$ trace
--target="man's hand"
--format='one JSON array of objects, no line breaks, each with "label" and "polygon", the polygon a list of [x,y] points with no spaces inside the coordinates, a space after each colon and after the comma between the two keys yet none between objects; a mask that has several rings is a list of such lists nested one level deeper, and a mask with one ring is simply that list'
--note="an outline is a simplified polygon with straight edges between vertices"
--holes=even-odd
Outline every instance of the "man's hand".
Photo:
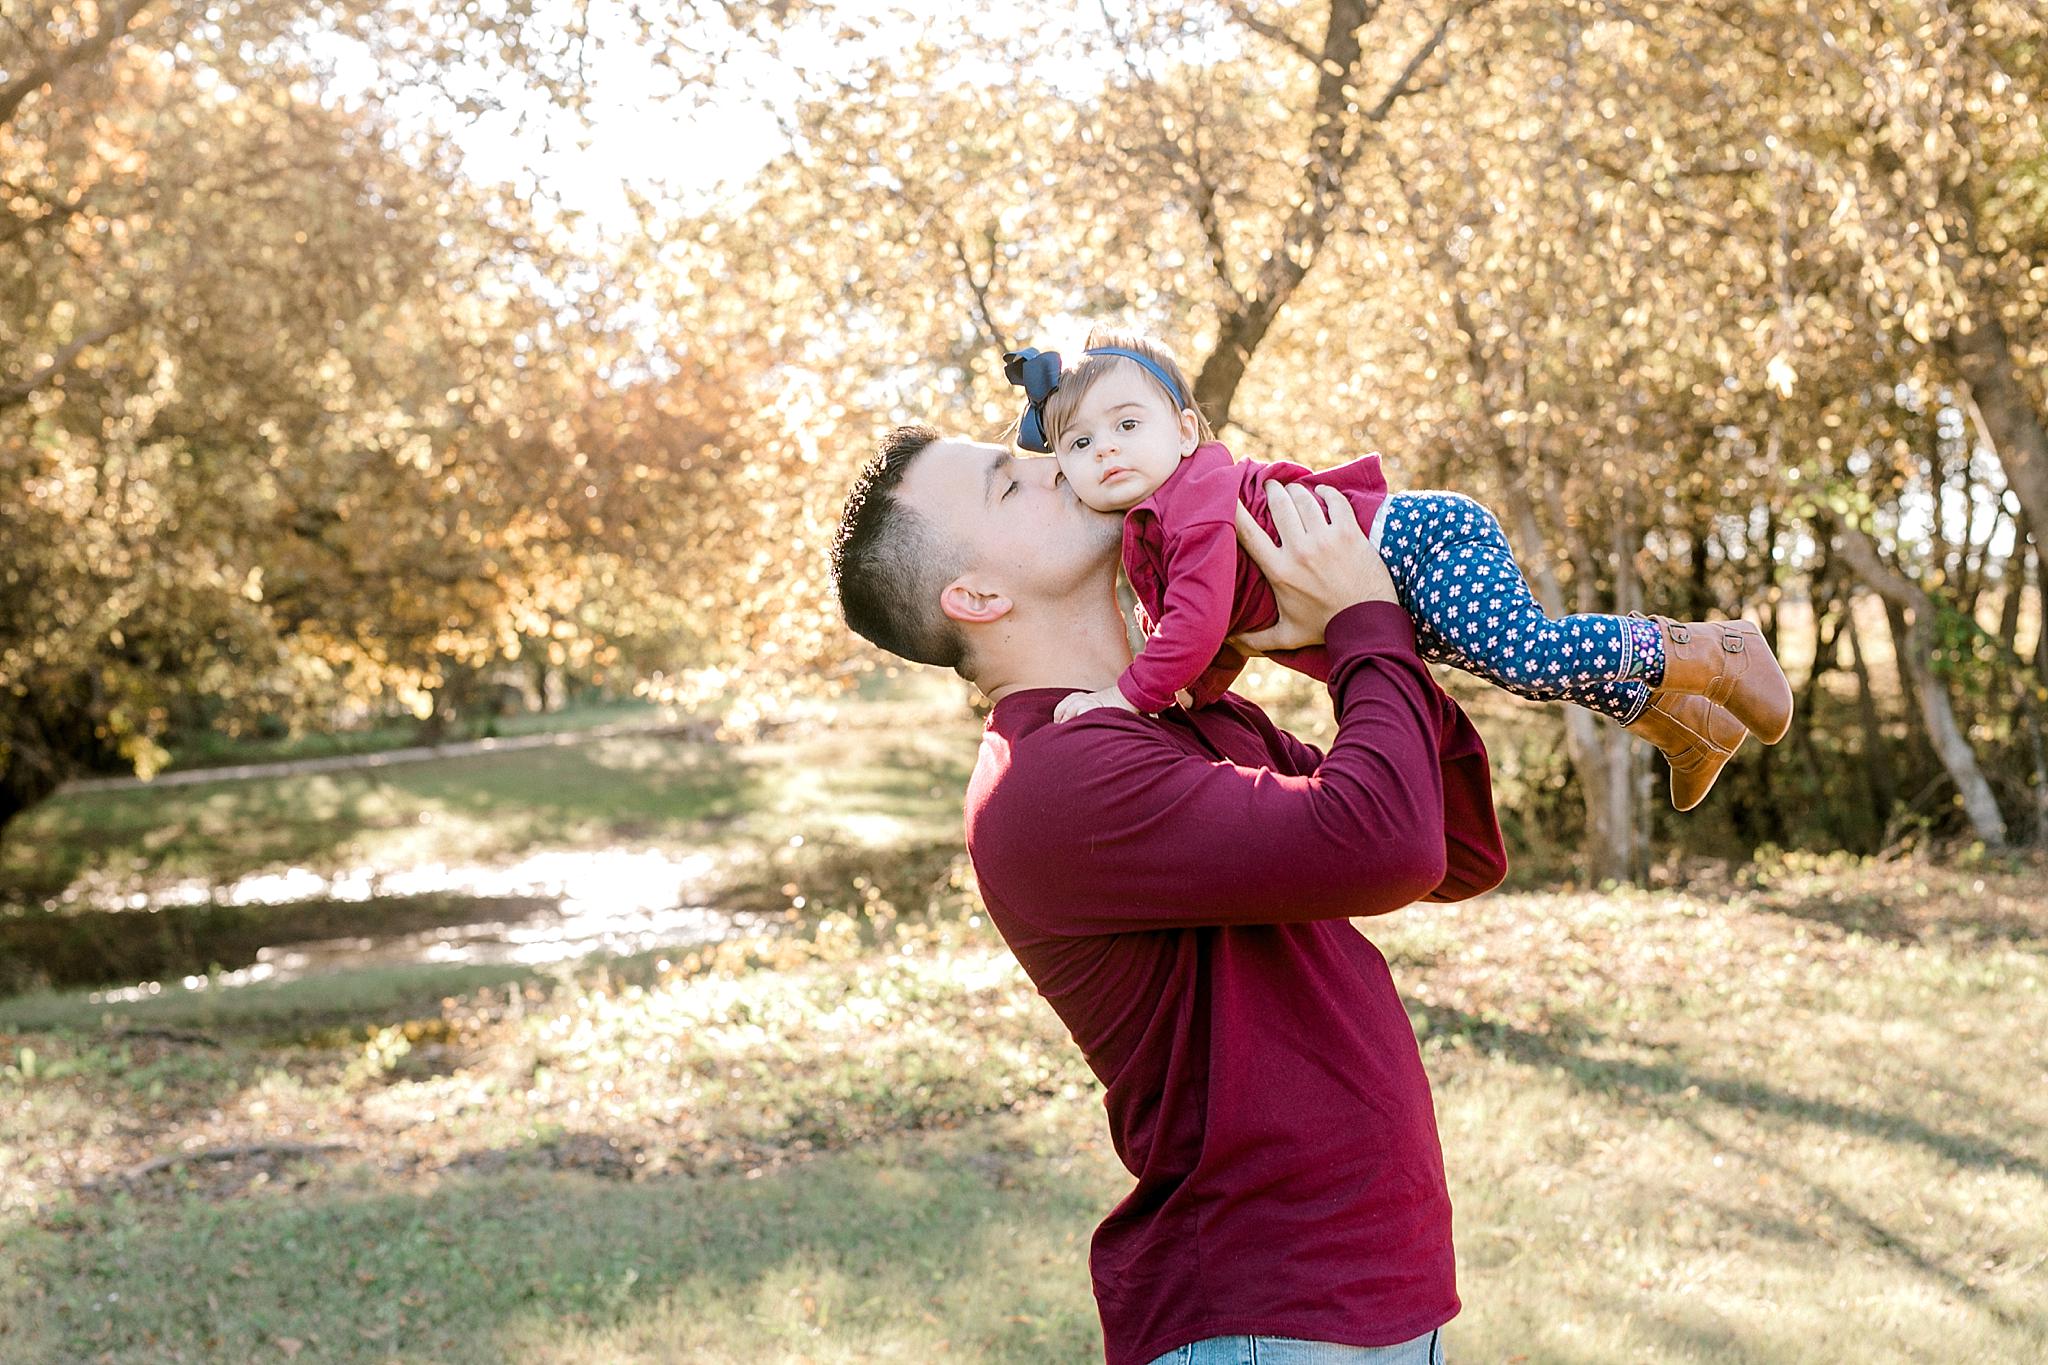
[{"label": "man's hand", "polygon": [[1364,601],[1398,602],[1392,581],[1381,556],[1361,529],[1349,501],[1338,491],[1327,487],[1311,489],[1292,484],[1268,485],[1268,508],[1280,538],[1276,545],[1241,502],[1235,509],[1238,540],[1273,587],[1279,615],[1272,627],[1230,639],[1231,646],[1248,654],[1299,648],[1323,642],[1328,621],[1346,608]]},{"label": "man's hand", "polygon": [[1135,713],[1136,709],[1123,695],[1119,688],[1112,686],[1098,691],[1073,693],[1061,699],[1055,709],[1054,718],[1055,722],[1063,722],[1091,710],[1102,708],[1117,708]]}]

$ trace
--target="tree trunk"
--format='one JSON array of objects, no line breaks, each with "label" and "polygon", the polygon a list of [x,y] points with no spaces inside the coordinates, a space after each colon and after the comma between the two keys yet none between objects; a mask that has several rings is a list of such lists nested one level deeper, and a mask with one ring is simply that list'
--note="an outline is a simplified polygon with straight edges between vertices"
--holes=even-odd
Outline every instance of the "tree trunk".
[{"label": "tree trunk", "polygon": [[1588,836],[1587,871],[1592,882],[1639,883],[1645,879],[1648,847],[1636,777],[1638,745],[1617,725],[1605,723],[1605,718],[1576,705],[1567,705],[1567,749],[1585,791]]},{"label": "tree trunk", "polygon": [[1711,518],[1703,508],[1689,535],[1689,571],[1687,585],[1688,619],[1697,620],[1705,618],[1714,603],[1710,573],[1709,547],[1713,531]]},{"label": "tree trunk", "polygon": [[[2033,538],[2033,575],[2036,605],[2036,635],[2033,648],[2035,675],[2044,685],[2048,685],[2048,547],[2036,534]],[[2030,531],[2048,524],[2036,522],[2029,518]]]},{"label": "tree trunk", "polygon": [[1363,49],[1363,30],[1378,7],[1363,0],[1331,0],[1321,52],[1314,54],[1317,76],[1312,128],[1294,208],[1260,270],[1249,294],[1236,294],[1225,263],[1218,261],[1223,289],[1232,296],[1222,310],[1216,346],[1194,380],[1196,403],[1218,429],[1227,425],[1235,394],[1252,356],[1304,277],[1333,226],[1345,180],[1357,162],[1361,141],[1354,128],[1357,72]]},{"label": "tree trunk", "polygon": [[[1775,658],[1780,652],[1780,599],[1775,551],[1779,533],[1778,514],[1774,499],[1764,503],[1765,529],[1759,567],[1761,575],[1760,629]],[[1768,459],[1770,468],[1781,468],[1782,456],[1778,436],[1774,429]]]},{"label": "tree trunk", "polygon": [[1911,676],[1918,695],[1922,719],[1938,759],[1957,787],[1973,833],[1989,847],[2002,849],[2007,843],[2007,829],[1992,792],[1966,736],[1957,721],[1947,689],[1932,668],[1936,606],[1919,586],[1883,562],[1869,537],[1851,526],[1836,527],[1836,544],[1843,557],[1866,584],[1909,615],[1904,637],[1899,641],[1901,674]]},{"label": "tree trunk", "polygon": [[2048,427],[2020,377],[2007,334],[1994,306],[1975,300],[1977,307],[1960,317],[1936,344],[1968,387],[1980,429],[1988,438],[2009,484],[2034,527],[2048,526]]},{"label": "tree trunk", "polygon": [[[1570,613],[1536,511],[1537,496],[1525,481],[1531,467],[1542,469],[1546,482],[1541,492],[1567,542],[1582,608],[1589,609],[1594,587],[1591,556],[1585,537],[1573,527],[1547,465],[1513,448],[1500,425],[1494,359],[1473,316],[1456,261],[1445,238],[1424,235],[1425,205],[1394,148],[1379,144],[1407,204],[1416,239],[1437,274],[1463,346],[1485,425],[1489,451],[1499,472],[1517,559],[1533,577],[1530,585],[1541,606],[1553,617]],[[1581,786],[1585,806],[1588,874],[1595,881],[1637,881],[1648,871],[1647,802],[1636,795],[1631,778],[1632,736],[1592,712],[1567,702],[1564,706],[1568,755]]]},{"label": "tree trunk", "polygon": [[[2031,842],[2038,846],[2048,845],[2048,742],[2041,713],[2042,688],[2048,685],[2048,675],[2041,671],[2039,658],[2030,660],[2018,648],[2019,625],[2030,578],[2038,577],[2039,546],[2033,542],[2031,522],[2023,512],[2014,519],[2015,537],[2013,553],[2000,568],[2002,595],[1997,639],[2001,675],[2008,678],[2015,705],[2014,718],[2026,737],[2034,773],[2031,793],[2033,800]],[[2039,634],[2048,638],[2048,620]]]},{"label": "tree trunk", "polygon": [[440,665],[444,681],[431,692],[432,710],[418,726],[416,737],[418,743],[431,745],[462,737],[461,729],[475,713],[479,670],[470,665],[445,658]]},{"label": "tree trunk", "polygon": [[68,676],[49,674],[33,680],[27,695],[0,712],[0,837],[17,817],[56,793],[70,778],[95,771],[109,771],[129,765],[103,735],[110,705],[97,672],[89,667]]},{"label": "tree trunk", "polygon": [[2016,658],[2020,657],[2017,645],[2021,609],[2029,576],[2028,570],[2031,551],[2029,523],[2023,514],[2015,523],[2015,542],[2012,557],[2002,566],[2000,576],[2002,591],[1998,637],[2003,652]]},{"label": "tree trunk", "polygon": [[[1650,867],[1650,835],[1657,788],[1648,744],[1637,742],[1615,722],[1597,726],[1610,765],[1619,762],[1623,768],[1621,776],[1629,807],[1617,817],[1625,833],[1627,876],[1618,879],[1640,884],[1648,882]],[[1612,524],[1610,552],[1615,567],[1613,611],[1624,615],[1644,608],[1642,585],[1636,573],[1636,552],[1642,542],[1633,487],[1623,484]]]},{"label": "tree trunk", "polygon": [[[1625,731],[1586,708],[1564,703],[1567,753],[1581,784],[1587,832],[1586,867],[1591,882],[1639,882],[1647,871],[1648,851],[1645,803],[1637,794],[1632,765],[1638,746]],[[1561,585],[1557,580],[1529,490],[1516,471],[1511,458],[1503,461],[1507,508],[1514,525],[1518,561],[1534,570],[1532,589],[1547,613],[1554,617],[1569,613]],[[1567,526],[1564,534],[1575,541],[1581,538]],[[1582,558],[1574,544],[1574,560]]]},{"label": "tree trunk", "polygon": [[1848,634],[1851,662],[1858,684],[1858,707],[1865,735],[1863,769],[1873,808],[1875,829],[1881,830],[1885,827],[1897,802],[1897,785],[1889,744],[1875,700],[1869,670],[1861,643],[1860,629],[1855,619],[1855,596],[1852,588],[1845,600],[1845,628]]},{"label": "tree trunk", "polygon": [[[1744,812],[1749,818],[1738,825],[1747,825],[1757,838],[1782,846],[1788,841],[1784,813],[1774,791],[1774,767],[1779,757],[1775,746],[1757,745],[1754,764],[1755,800]],[[1765,529],[1758,566],[1761,576],[1758,611],[1762,619],[1759,627],[1774,658],[1781,654],[1781,617],[1775,549],[1779,534],[1778,514],[1774,501],[1765,502]],[[1782,468],[1782,436],[1774,422],[1769,437],[1767,468]]]},{"label": "tree trunk", "polygon": [[[1365,32],[1382,10],[1380,0],[1330,0],[1321,51],[1313,51],[1241,8],[1236,17],[1244,26],[1289,48],[1314,66],[1316,83],[1308,148],[1279,241],[1269,245],[1248,293],[1240,291],[1219,242],[1212,258],[1222,299],[1217,344],[1194,380],[1196,403],[1217,429],[1227,425],[1236,392],[1254,353],[1295,292],[1335,226],[1347,185],[1365,145],[1364,129],[1384,121],[1395,106],[1416,88],[1417,74],[1441,48],[1451,25],[1477,6],[1471,0],[1448,7],[1434,29],[1409,55],[1393,81],[1369,104],[1362,97]],[[1385,40],[1375,34],[1375,48]],[[1189,168],[1199,181],[1199,168]]]},{"label": "tree trunk", "polygon": [[1832,587],[1832,578],[1824,561],[1813,577],[1809,595],[1815,620],[1816,645],[1812,666],[1801,690],[1795,723],[1790,738],[1804,768],[1811,792],[1819,793],[1825,788],[1825,769],[1815,744],[1815,709],[1825,675],[1838,668],[1841,639],[1847,625],[1850,603],[1829,598],[1827,616],[1822,616],[1823,595]]},{"label": "tree trunk", "polygon": [[1895,677],[1901,692],[1905,713],[1909,719],[1908,730],[1914,752],[1910,759],[1918,767],[1921,759],[1935,757],[1927,750],[1925,731],[1911,726],[1910,718],[1921,713],[1917,674],[1905,665],[1910,627],[1906,609],[1897,602],[1880,594],[1880,599],[1885,611],[1894,657]]},{"label": "tree trunk", "polygon": [[2030,793],[2032,798],[2032,828],[2030,842],[2037,846],[2048,846],[2048,738],[2044,738],[2044,726],[2034,690],[2035,684],[2021,672],[2013,677],[2016,717],[2026,738],[2034,775]]}]

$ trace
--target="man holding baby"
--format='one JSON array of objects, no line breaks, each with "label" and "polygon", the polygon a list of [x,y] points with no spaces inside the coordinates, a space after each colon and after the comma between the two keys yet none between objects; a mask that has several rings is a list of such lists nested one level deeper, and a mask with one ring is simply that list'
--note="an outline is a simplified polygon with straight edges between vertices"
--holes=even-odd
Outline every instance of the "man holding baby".
[{"label": "man holding baby", "polygon": [[994,704],[966,801],[967,844],[992,920],[1103,1083],[1112,1142],[1137,1183],[1096,1231],[1090,1260],[1109,1364],[1421,1365],[1442,1360],[1441,1329],[1458,1311],[1448,1198],[1429,1089],[1413,1033],[1383,957],[1348,921],[1424,900],[1458,900],[1497,885],[1505,867],[1484,749],[1468,718],[1433,682],[1383,564],[1342,497],[1291,487],[1270,502],[1277,543],[1239,508],[1239,540],[1277,596],[1279,623],[1233,643],[1251,652],[1323,643],[1338,730],[1327,754],[1295,739],[1238,696],[1152,715],[1105,707],[1056,723],[1062,698],[1111,686],[1133,658],[1115,594],[1122,517],[1087,508],[1066,487],[1056,462],[911,426],[890,431],[854,486],[833,552],[842,605],[851,628],[902,657],[956,669]]}]

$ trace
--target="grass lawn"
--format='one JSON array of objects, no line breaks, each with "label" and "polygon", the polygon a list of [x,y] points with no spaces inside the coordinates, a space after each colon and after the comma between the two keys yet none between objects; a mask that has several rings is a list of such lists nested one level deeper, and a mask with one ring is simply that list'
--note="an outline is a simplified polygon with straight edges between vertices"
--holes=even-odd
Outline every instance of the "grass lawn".
[{"label": "grass lawn", "polygon": [[620,736],[578,745],[476,755],[388,767],[166,788],[76,792],[53,799],[13,822],[0,849],[0,903],[72,895],[103,901],[186,879],[225,883],[246,875],[302,868],[325,874],[351,868],[486,862],[536,850],[614,847],[756,850],[797,839],[862,846],[959,839],[958,795],[971,765],[979,724],[956,695],[949,706],[926,697],[849,706],[836,724],[800,723],[746,745],[653,734]]},{"label": "grass lawn", "polygon": [[[927,917],[831,917],[813,938],[738,943],[679,962],[604,966],[461,990],[410,1016],[378,995],[358,1027],[283,1040],[251,1018],[221,1020],[200,1040],[138,1032],[151,1016],[0,1037],[0,1357],[10,1361],[266,1359],[469,1361],[1085,1361],[1096,1348],[1084,1263],[1087,1232],[1127,1183],[1103,1141],[1098,1090],[1045,1008],[955,885]],[[1433,1076],[1456,1206],[1466,1311],[1449,1339],[1462,1362],[1831,1362],[2048,1359],[2048,966],[2038,863],[1961,868],[1845,864],[1784,869],[1692,895],[1529,893],[1413,910],[1363,926],[1395,963]],[[141,1171],[149,1159],[195,1150],[228,1154]]]},{"label": "grass lawn", "polygon": [[[958,850],[958,804],[977,728],[962,709],[885,703],[746,746],[622,741],[385,770],[373,781],[196,787],[47,808],[7,857],[16,884],[133,886],[175,875],[228,877],[305,858],[399,861],[623,841],[729,852],[734,905],[801,912],[805,933],[545,968],[426,964],[98,1004],[74,991],[0,999],[0,1361],[1078,1362],[1100,1357],[1085,1257],[1091,1228],[1129,1185],[1106,1141],[1098,1084],[986,924]],[[2048,1358],[2048,871],[2042,858],[1880,863],[1792,856],[1657,892],[1519,891],[1361,924],[1394,964],[1432,1076],[1455,1203],[1464,1311],[1448,1338],[1465,1363],[2034,1361]]]},{"label": "grass lawn", "polygon": [[[409,717],[387,719],[358,729],[333,732],[311,732],[295,736],[233,738],[210,732],[190,737],[173,748],[166,771],[371,753],[410,747],[419,743],[420,724]],[[584,730],[596,727],[659,721],[662,708],[636,698],[579,701],[553,711],[524,713],[490,719],[487,729],[492,735],[505,736]],[[467,731],[449,734],[446,742],[459,742],[472,736]]]}]

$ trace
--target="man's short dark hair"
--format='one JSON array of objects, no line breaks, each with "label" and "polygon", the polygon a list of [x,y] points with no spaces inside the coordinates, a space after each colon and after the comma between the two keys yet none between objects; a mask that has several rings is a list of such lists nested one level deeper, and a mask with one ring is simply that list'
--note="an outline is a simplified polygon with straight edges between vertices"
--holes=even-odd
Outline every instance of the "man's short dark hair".
[{"label": "man's short dark hair", "polygon": [[966,657],[966,642],[956,624],[939,609],[939,593],[961,569],[961,554],[956,542],[898,499],[897,490],[909,467],[940,435],[930,426],[905,424],[883,435],[875,455],[863,467],[847,499],[832,552],[832,565],[845,621],[855,632],[884,649],[912,661],[962,670]]}]

